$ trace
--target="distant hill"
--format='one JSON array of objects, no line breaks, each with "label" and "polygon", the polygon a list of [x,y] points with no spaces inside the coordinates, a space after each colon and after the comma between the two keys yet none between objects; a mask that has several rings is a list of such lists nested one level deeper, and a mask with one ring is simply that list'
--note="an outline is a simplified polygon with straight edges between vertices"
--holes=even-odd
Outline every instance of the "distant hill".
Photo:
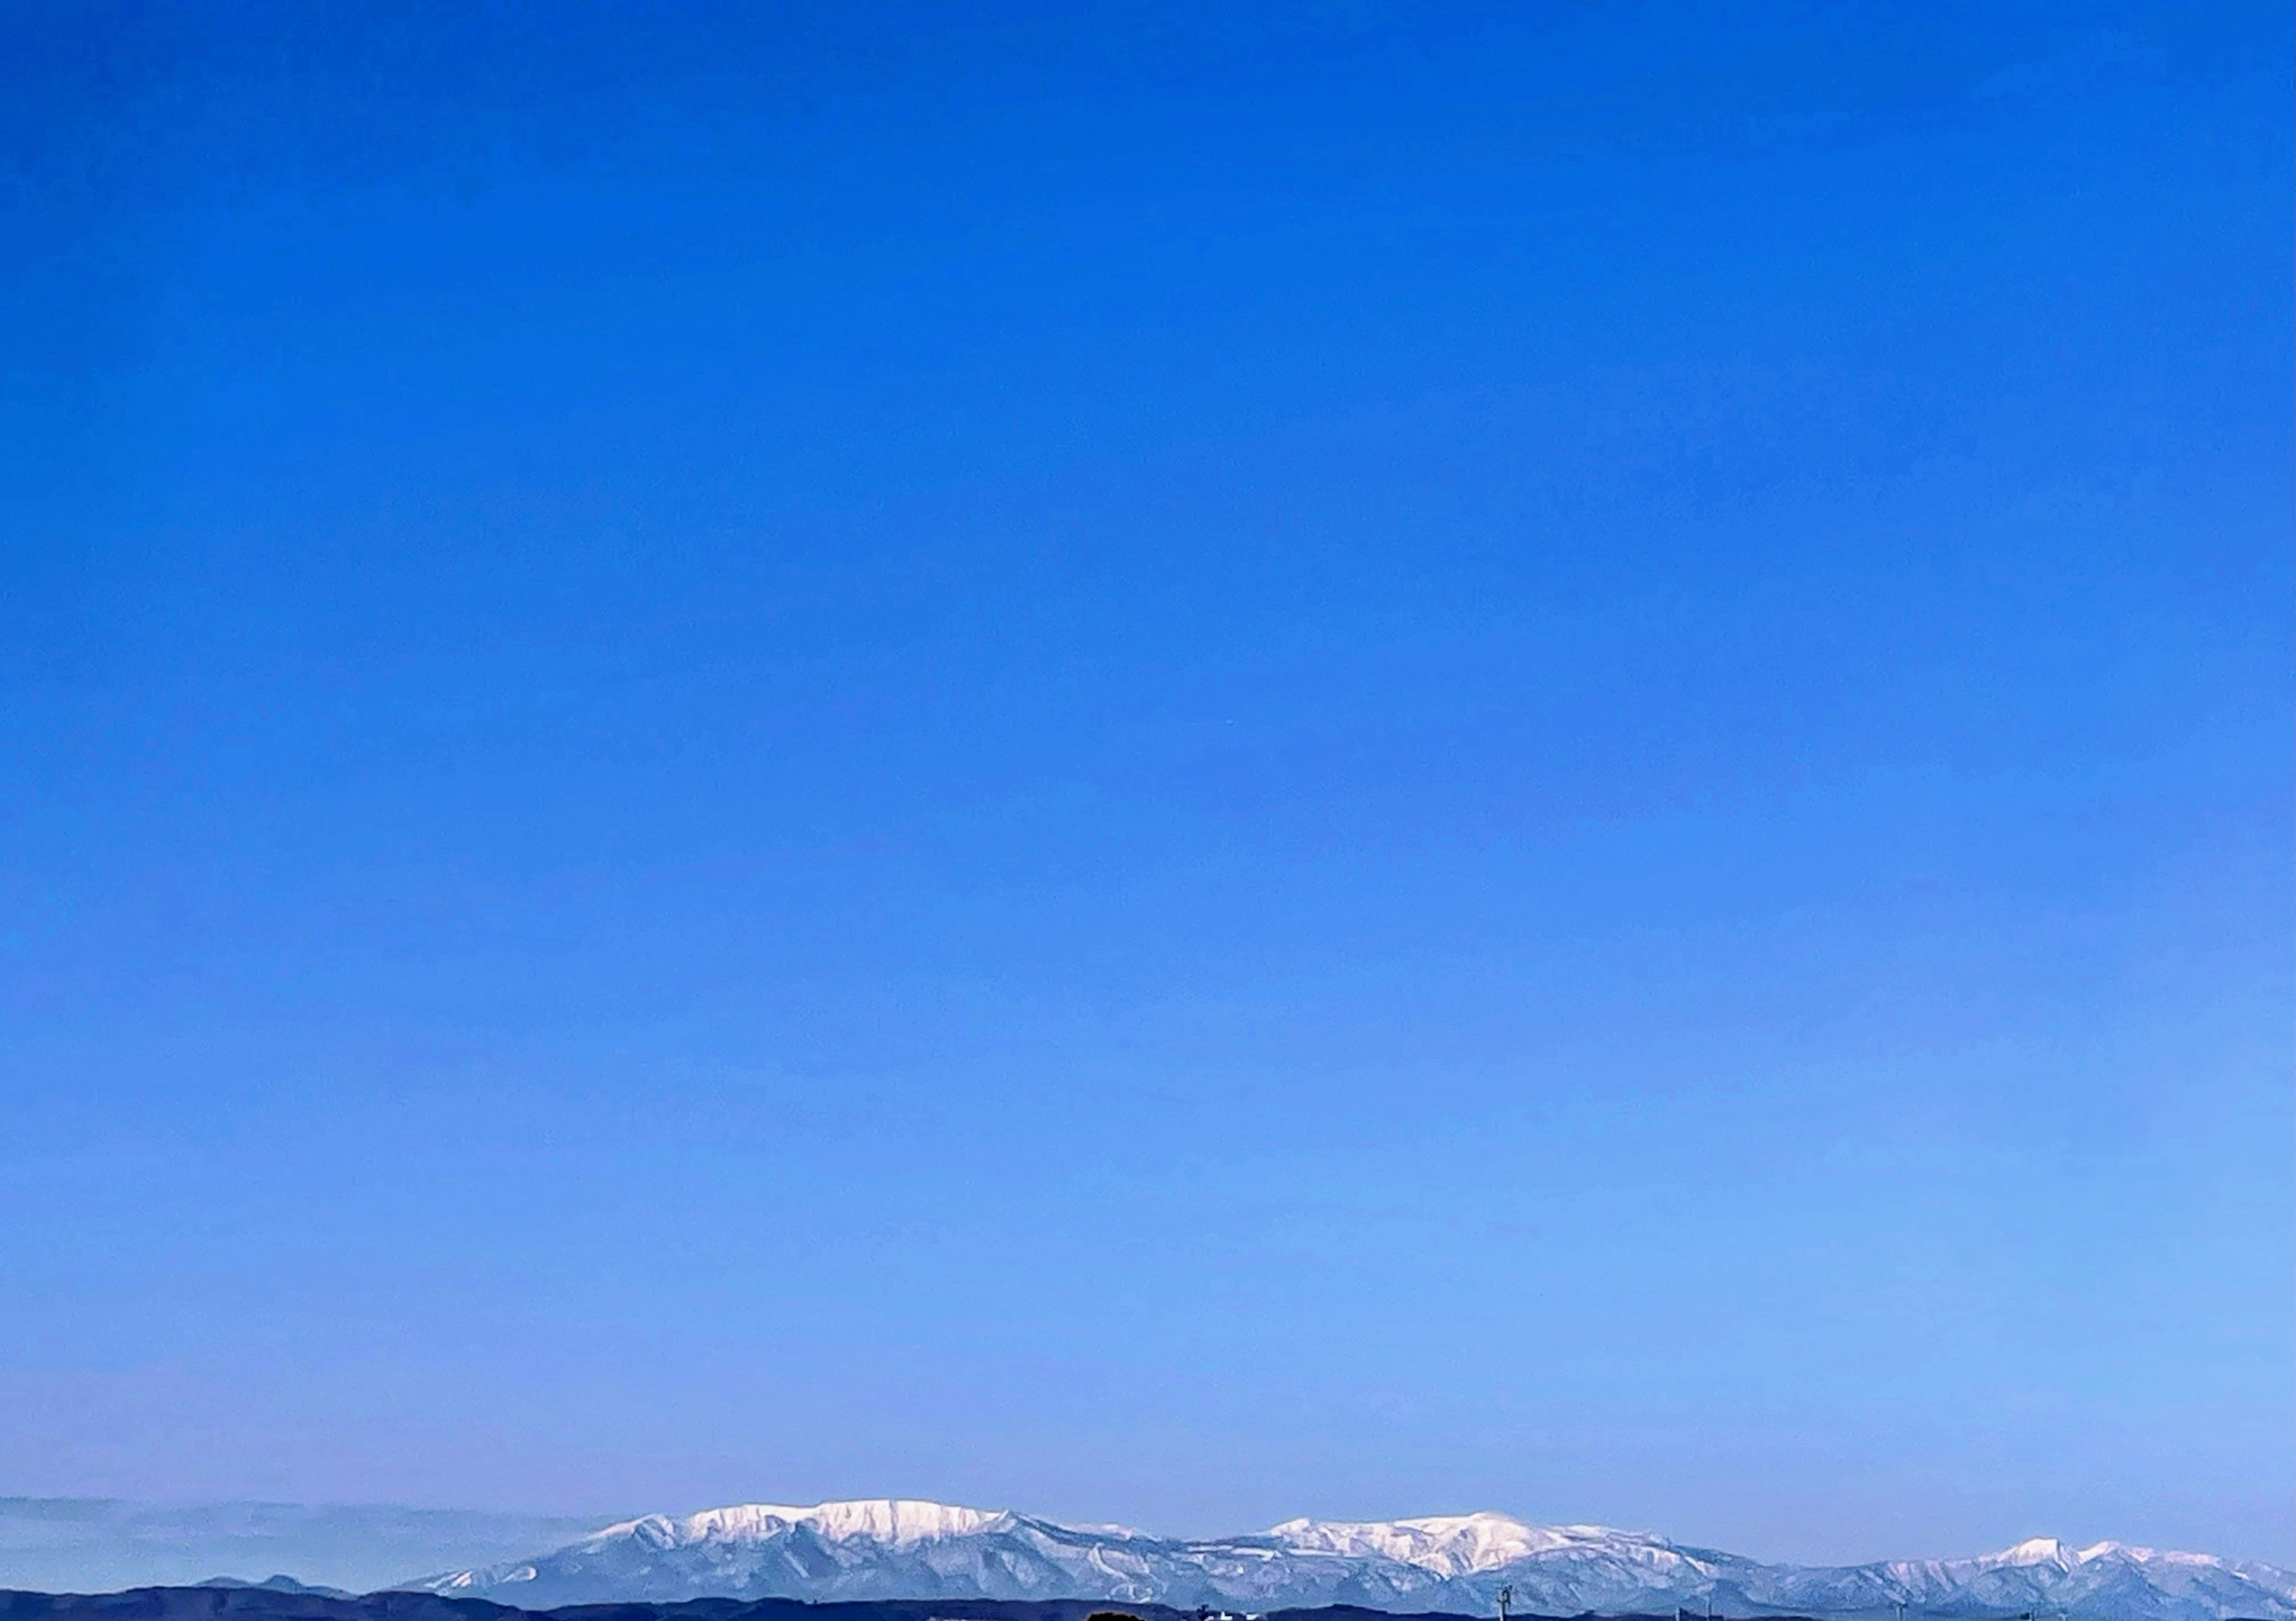
[{"label": "distant hill", "polygon": [[152,1585],[187,1585],[218,1577],[261,1583],[283,1572],[296,1581],[357,1592],[374,1591],[431,1571],[493,1563],[564,1544],[606,1525],[617,1516],[570,1517],[359,1505],[305,1505],[256,1502],[177,1505],[84,1498],[0,1497],[0,1588],[89,1592]]}]

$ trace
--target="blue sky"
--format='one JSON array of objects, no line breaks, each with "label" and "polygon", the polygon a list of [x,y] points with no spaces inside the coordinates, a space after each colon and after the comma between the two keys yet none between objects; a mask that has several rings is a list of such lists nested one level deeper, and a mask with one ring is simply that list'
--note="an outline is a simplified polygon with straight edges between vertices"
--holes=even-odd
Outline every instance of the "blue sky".
[{"label": "blue sky", "polygon": [[2291,1164],[2291,23],[2282,5],[1429,4],[1400,5],[17,7],[0,120],[12,188],[0,356],[0,1491],[619,1510],[906,1494],[1185,1531],[1489,1507],[1807,1560],[1972,1551],[2040,1533],[2296,1558],[2296,1164]]}]

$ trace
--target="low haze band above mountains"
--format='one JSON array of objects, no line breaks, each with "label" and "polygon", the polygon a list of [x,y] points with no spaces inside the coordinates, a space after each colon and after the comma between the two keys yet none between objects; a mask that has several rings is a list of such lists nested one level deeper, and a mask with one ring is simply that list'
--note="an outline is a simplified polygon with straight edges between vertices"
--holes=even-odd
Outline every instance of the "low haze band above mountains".
[{"label": "low haze band above mountains", "polygon": [[2064,1617],[2070,1621],[2290,1621],[2296,1617],[2296,1575],[2272,1566],[2104,1543],[2078,1549],[2045,1538],[1976,1558],[1824,1568],[1775,1565],[1604,1527],[1533,1527],[1494,1512],[1362,1524],[1292,1520],[1260,1534],[1203,1540],[1170,1539],[1118,1526],[1069,1526],[1019,1513],[877,1499],[802,1507],[746,1504],[677,1518],[650,1516],[611,1527],[545,1555],[430,1576],[418,1584],[434,1593],[478,1595],[528,1609],[583,1603],[772,1597],[816,1601],[1078,1599],[1256,1611],[1344,1604],[1392,1611],[1490,1614],[1504,1586],[1518,1613],[1558,1616],[1668,1612],[1681,1608],[1723,1615]]}]

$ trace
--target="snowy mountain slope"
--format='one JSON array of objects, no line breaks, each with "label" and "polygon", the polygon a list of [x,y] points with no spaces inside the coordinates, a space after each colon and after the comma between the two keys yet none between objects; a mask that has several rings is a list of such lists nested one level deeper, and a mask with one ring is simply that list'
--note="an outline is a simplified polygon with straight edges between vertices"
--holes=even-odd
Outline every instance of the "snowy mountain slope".
[{"label": "snowy mountain slope", "polygon": [[417,1584],[438,1592],[483,1596],[527,1608],[615,1601],[664,1601],[706,1596],[832,1600],[1071,1598],[1255,1610],[1324,1605],[1488,1614],[1504,1584],[1520,1610],[1554,1616],[1712,1608],[1718,1615],[1791,1612],[1824,1616],[2064,1617],[2070,1621],[2296,1621],[2296,1576],[2272,1568],[2105,1543],[2078,1550],[2045,1538],[1980,1558],[1825,1568],[1773,1566],[1651,1535],[1590,1526],[1533,1527],[1495,1512],[1380,1522],[1290,1521],[1260,1534],[1201,1541],[1168,1539],[1119,1527],[1073,1527],[1013,1512],[880,1499],[810,1506],[750,1505],[623,1522],[544,1556],[432,1577]]},{"label": "snowy mountain slope", "polygon": [[2183,1618],[2212,1616],[2281,1616],[2296,1601],[2296,1577],[2267,1566],[2237,1566],[2211,1556],[2130,1547],[2108,1541],[2076,1550],[2054,1539],[2035,1539],[1994,1554],[1960,1560],[1892,1562],[1833,1570],[1802,1570],[1778,1589],[1800,1608],[1878,1611],[1902,1603],[1910,1612],[1936,1613],[1950,1609],[1972,1614],[2020,1614]]}]

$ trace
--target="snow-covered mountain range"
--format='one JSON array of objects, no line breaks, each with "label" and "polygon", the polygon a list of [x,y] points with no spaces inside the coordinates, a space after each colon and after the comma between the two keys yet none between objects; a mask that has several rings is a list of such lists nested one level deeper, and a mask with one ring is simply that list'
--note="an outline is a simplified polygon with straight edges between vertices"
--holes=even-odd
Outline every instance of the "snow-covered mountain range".
[{"label": "snow-covered mountain range", "polygon": [[1648,1535],[1590,1526],[1532,1526],[1494,1512],[1359,1524],[1296,1519],[1253,1535],[1192,1542],[1113,1526],[1070,1526],[1020,1513],[877,1499],[803,1507],[750,1505],[623,1522],[543,1556],[435,1576],[419,1584],[436,1592],[484,1596],[526,1608],[615,1601],[671,1601],[706,1596],[825,1600],[1082,1599],[1250,1611],[1344,1603],[1390,1610],[1490,1613],[1504,1585],[1518,1612],[1555,1616],[1675,1611],[1880,1617],[2036,1617],[2038,1621],[2296,1621],[2296,1575],[2273,1567],[2107,1543],[2076,1549],[2046,1538],[1974,1558],[1824,1568],[1770,1565]]}]

